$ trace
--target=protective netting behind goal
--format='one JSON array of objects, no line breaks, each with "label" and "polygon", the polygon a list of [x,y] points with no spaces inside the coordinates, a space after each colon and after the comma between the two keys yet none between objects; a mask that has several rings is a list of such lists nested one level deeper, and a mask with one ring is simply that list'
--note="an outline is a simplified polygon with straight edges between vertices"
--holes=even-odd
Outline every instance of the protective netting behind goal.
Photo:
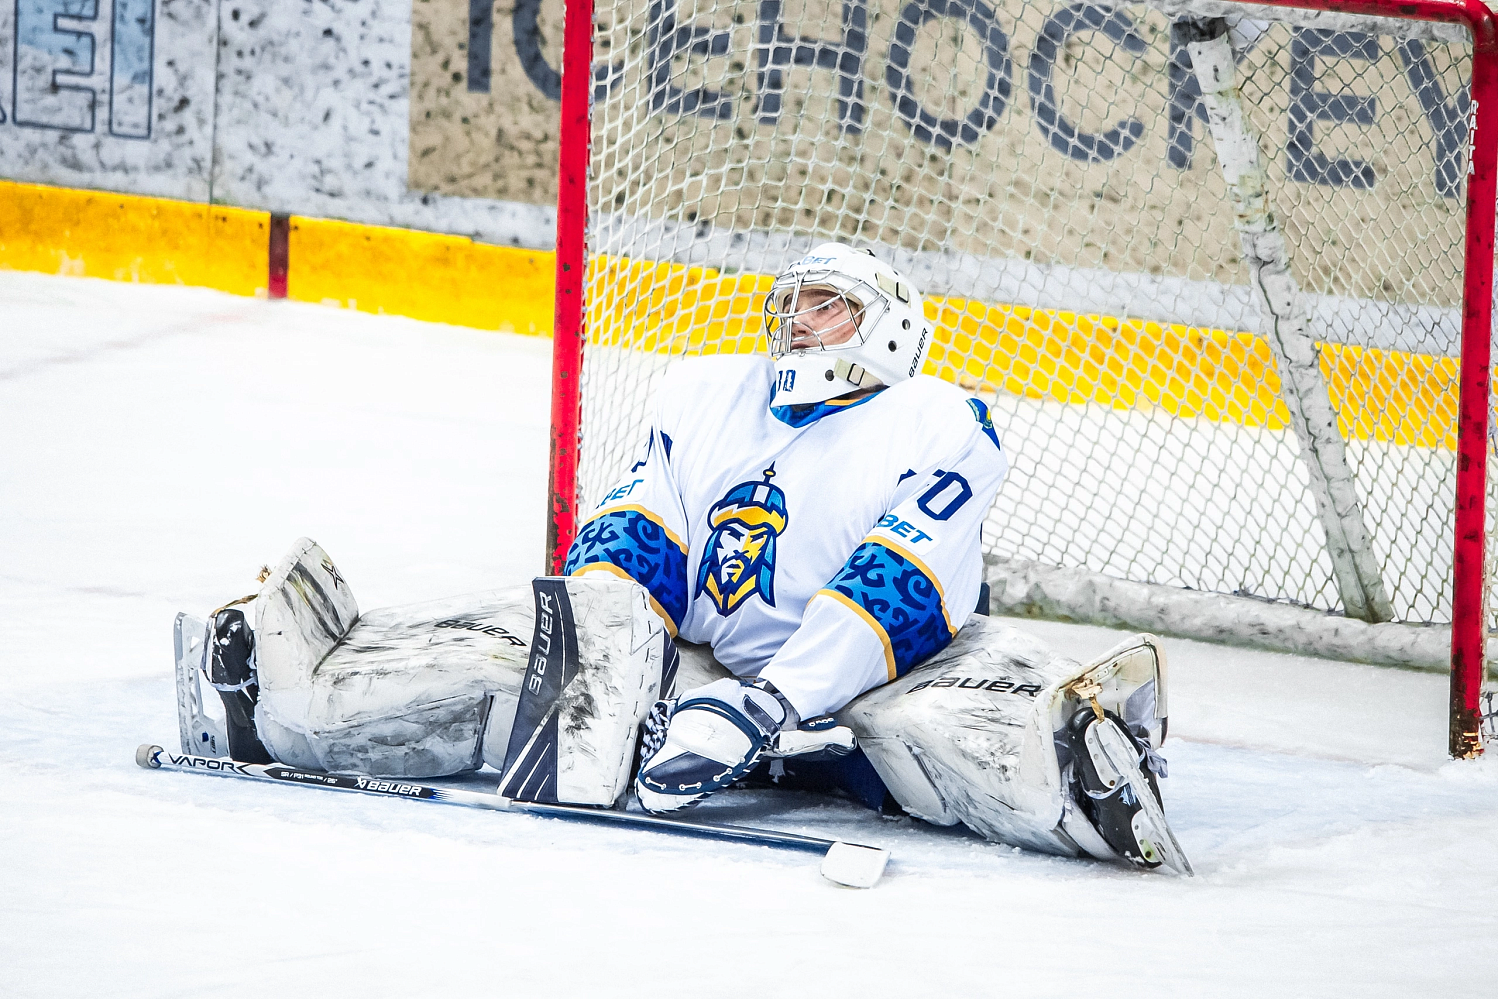
[{"label": "protective netting behind goal", "polygon": [[[760,306],[772,275],[823,238],[864,244],[911,274],[939,328],[927,370],[988,401],[1013,469],[986,523],[985,552],[997,557],[1079,568],[1117,578],[1344,609],[1349,558],[1375,567],[1367,617],[1426,622],[1450,621],[1457,400],[1472,47],[1464,28],[1208,3],[1107,6],[1014,0],[722,1],[620,0],[596,12],[580,489],[585,511],[629,465],[643,439],[652,389],[672,361],[701,353],[765,351]],[[1281,384],[1294,336],[1273,340],[1235,221],[1235,205],[1187,45],[1223,13],[1242,103],[1262,161],[1268,222],[1281,235],[1306,349],[1297,403]],[[1325,410],[1345,453],[1311,470],[1289,406]],[[1348,528],[1339,566],[1326,539],[1331,508]]]}]

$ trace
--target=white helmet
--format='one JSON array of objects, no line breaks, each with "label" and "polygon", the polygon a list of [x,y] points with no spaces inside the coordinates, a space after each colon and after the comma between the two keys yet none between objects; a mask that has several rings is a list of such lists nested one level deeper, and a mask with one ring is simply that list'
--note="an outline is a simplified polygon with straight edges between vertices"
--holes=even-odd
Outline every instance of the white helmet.
[{"label": "white helmet", "polygon": [[[831,242],[820,245],[788,267],[774,282],[765,303],[766,328],[777,371],[771,407],[811,405],[850,394],[860,389],[891,385],[917,374],[931,346],[932,330],[925,317],[921,295],[897,270],[875,258],[871,252]],[[812,310],[797,303],[802,290],[830,290],[845,302],[857,329],[850,339],[834,345],[824,345],[814,331],[796,321]],[[793,336],[802,344],[793,350]]]}]

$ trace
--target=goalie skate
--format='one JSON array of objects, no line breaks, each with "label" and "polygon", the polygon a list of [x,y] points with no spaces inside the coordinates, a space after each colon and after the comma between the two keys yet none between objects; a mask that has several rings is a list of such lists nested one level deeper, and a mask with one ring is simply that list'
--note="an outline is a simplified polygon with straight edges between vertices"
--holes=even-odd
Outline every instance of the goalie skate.
[{"label": "goalie skate", "polygon": [[1194,871],[1165,819],[1157,785],[1145,746],[1132,736],[1117,715],[1094,707],[1081,708],[1066,726],[1066,739],[1073,753],[1076,796],[1084,813],[1111,849],[1134,865],[1150,869],[1158,867],[1189,876]]},{"label": "goalie skate", "polygon": [[254,635],[243,612],[233,607],[221,609],[213,615],[207,673],[210,685],[217,690],[224,707],[228,755],[236,761],[252,763],[269,763],[273,760],[257,735],[254,718],[258,689],[254,652]]},{"label": "goalie skate", "polygon": [[228,754],[228,743],[223,724],[206,713],[201,692],[200,672],[205,674],[209,640],[207,622],[180,612],[176,617],[174,625],[175,681],[181,752],[217,758]]}]

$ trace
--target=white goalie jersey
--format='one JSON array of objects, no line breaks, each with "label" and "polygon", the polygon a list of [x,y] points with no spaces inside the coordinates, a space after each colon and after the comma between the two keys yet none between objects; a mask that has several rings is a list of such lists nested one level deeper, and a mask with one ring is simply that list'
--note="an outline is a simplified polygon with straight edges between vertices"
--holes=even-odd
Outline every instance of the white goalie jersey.
[{"label": "white goalie jersey", "polygon": [[635,579],[649,590],[657,611],[685,641],[709,644],[719,662],[741,677],[761,677],[776,685],[804,719],[837,710],[862,692],[897,677],[946,646],[974,610],[982,581],[981,526],[1008,466],[984,404],[936,378],[918,376],[852,402],[772,409],[776,375],[772,361],[756,355],[693,359],[675,366],[660,386],[645,451],[585,521],[568,555],[567,574],[607,572]]}]

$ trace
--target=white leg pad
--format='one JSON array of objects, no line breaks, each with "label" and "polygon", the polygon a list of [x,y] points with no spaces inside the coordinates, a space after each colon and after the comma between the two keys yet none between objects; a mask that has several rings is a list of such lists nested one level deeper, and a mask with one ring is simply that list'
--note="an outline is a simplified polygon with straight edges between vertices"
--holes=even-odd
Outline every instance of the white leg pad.
[{"label": "white leg pad", "polygon": [[518,698],[532,624],[530,588],[522,586],[371,612],[361,617],[347,583],[321,548],[304,538],[270,576],[256,601],[256,651],[261,690],[256,716],[257,732],[273,756],[284,763],[329,771],[405,777],[434,777],[478,768],[484,726],[491,715],[509,718]]},{"label": "white leg pad", "polygon": [[1066,814],[1067,799],[1054,735],[1083,702],[1075,690],[1079,684],[1133,727],[1147,731],[1154,748],[1164,736],[1165,660],[1153,636],[1132,637],[1089,666],[1056,654],[1036,638],[1000,622],[979,616],[971,621],[945,650],[899,679],[868,692],[839,713],[894,796],[909,813],[938,825],[964,824],[989,839],[1051,853],[1074,856],[1084,853],[1097,855],[1098,838],[1082,844],[1066,831],[1077,819]]},{"label": "white leg pad", "polygon": [[503,772],[499,793],[520,800],[613,806],[627,790],[640,726],[655,700],[672,693],[678,664],[677,650],[661,618],[651,609],[648,591],[633,581],[599,572],[580,577],[535,579],[535,626],[530,657],[512,726],[503,726],[496,717],[484,742],[484,760]]}]

